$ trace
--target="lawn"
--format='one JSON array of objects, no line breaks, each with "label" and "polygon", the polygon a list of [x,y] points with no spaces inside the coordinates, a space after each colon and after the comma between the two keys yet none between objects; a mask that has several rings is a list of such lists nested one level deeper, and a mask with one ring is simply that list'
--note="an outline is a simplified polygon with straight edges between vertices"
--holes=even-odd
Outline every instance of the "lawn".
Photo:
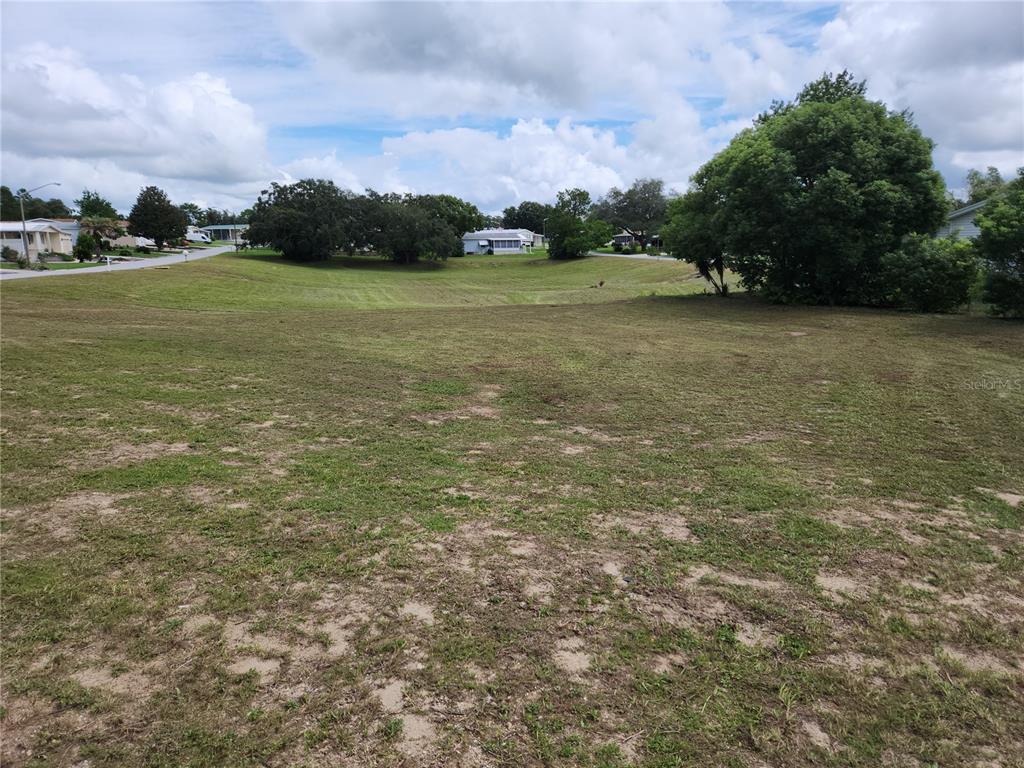
[{"label": "lawn", "polygon": [[[76,269],[91,266],[97,266],[93,263],[87,263],[54,261],[47,263],[47,268],[59,270],[66,269]],[[11,270],[9,269],[20,269],[16,264],[8,263],[0,263],[0,269]]]},{"label": "lawn", "polygon": [[707,295],[686,265],[608,257],[561,264],[524,257],[471,257],[405,269],[363,259],[300,267],[254,251],[153,270],[2,285],[3,443],[3,765],[254,766],[551,766],[1016,765],[1024,755],[1024,451],[1024,326],[985,318],[766,305],[740,295],[726,301]]}]

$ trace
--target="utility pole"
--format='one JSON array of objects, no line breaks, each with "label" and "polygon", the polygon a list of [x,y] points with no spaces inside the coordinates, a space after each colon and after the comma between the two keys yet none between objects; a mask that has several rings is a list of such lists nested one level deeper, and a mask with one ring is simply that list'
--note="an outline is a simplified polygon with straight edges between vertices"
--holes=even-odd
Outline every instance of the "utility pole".
[{"label": "utility pole", "polygon": [[24,210],[24,198],[31,193],[52,185],[61,186],[60,182],[50,182],[19,194],[19,202],[22,226],[23,251],[26,259],[30,262],[27,232],[27,228]]}]

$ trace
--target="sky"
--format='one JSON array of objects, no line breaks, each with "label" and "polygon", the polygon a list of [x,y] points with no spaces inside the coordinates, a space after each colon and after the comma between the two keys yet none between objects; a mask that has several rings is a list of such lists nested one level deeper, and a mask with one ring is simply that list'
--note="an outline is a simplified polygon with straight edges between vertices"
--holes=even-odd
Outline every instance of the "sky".
[{"label": "sky", "polygon": [[552,201],[560,188],[583,187],[596,197],[641,177],[663,178],[670,189],[685,190],[689,177],[775,99],[789,99],[822,72],[848,70],[868,83],[868,96],[912,113],[923,132],[935,142],[934,162],[954,190],[962,189],[967,169],[994,166],[1007,176],[1024,164],[1024,4],[1017,2],[776,3],[688,2],[653,3],[220,2],[4,2],[0,6],[0,181],[14,189],[61,181],[40,194],[74,201],[84,187],[98,191],[126,213],[141,187],[159,185],[176,201],[242,211],[272,182],[324,177],[352,190],[455,194],[492,213],[525,200]]}]

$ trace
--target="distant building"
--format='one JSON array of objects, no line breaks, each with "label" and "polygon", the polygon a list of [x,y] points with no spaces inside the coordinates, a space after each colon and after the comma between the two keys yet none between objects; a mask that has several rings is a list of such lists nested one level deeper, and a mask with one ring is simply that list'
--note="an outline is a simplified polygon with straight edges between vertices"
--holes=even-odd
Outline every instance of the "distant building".
[{"label": "distant building", "polygon": [[543,244],[543,237],[539,236],[528,230],[518,229],[491,229],[465,233],[463,237],[463,250],[465,254],[484,253],[507,253],[524,252],[535,244],[536,238],[540,237],[540,243]]},{"label": "distant building", "polygon": [[975,217],[987,203],[987,199],[963,207],[949,213],[945,222],[936,233],[936,237],[945,237],[953,234],[965,239],[975,239],[980,233],[979,227],[974,222]]},{"label": "distant building", "polygon": [[240,241],[249,227],[249,224],[218,224],[216,225],[211,225],[201,228],[201,231],[205,233],[209,236],[211,241],[218,240],[229,241],[235,243]]},{"label": "distant building", "polygon": [[[24,231],[27,237],[28,251],[27,255],[30,261],[37,261],[39,253],[49,252],[61,254],[70,254],[73,248],[71,236],[53,224],[42,221],[27,221],[24,225]],[[21,221],[13,222],[0,222],[0,244],[14,250],[20,254],[25,255],[25,246],[23,240],[23,225]]]},{"label": "distant building", "polygon": [[52,225],[59,229],[70,237],[72,247],[76,244],[81,230],[80,222],[74,218],[35,218],[27,220],[31,222],[38,222]]}]

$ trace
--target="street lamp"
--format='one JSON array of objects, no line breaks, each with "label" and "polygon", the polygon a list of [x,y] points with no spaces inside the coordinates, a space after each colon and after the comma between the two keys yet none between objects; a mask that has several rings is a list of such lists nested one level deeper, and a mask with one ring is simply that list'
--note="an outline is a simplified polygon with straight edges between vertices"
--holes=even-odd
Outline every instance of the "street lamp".
[{"label": "street lamp", "polygon": [[60,182],[50,182],[19,194],[19,201],[22,225],[23,247],[25,258],[30,262],[27,233],[27,229],[24,210],[24,198],[31,193],[52,185],[61,186]]}]

